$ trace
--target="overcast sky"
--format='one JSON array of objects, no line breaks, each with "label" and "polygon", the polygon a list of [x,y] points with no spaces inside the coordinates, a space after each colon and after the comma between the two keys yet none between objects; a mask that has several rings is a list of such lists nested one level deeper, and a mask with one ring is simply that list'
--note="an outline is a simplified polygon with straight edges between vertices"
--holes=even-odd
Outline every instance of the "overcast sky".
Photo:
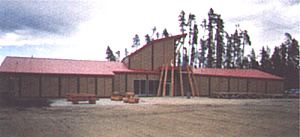
[{"label": "overcast sky", "polygon": [[152,33],[152,29],[155,25],[160,33],[165,27],[173,35],[180,34],[179,27],[178,16],[181,10],[185,10],[186,14],[191,13],[196,14],[196,18],[198,25],[203,19],[207,19],[207,14],[210,8],[213,8],[216,13],[220,14],[225,23],[225,30],[230,33],[234,32],[236,24],[240,24],[240,28],[248,30],[253,46],[247,49],[254,48],[258,53],[262,46],[268,45],[271,47],[278,46],[284,39],[284,33],[288,32],[299,41],[300,39],[300,0],[228,0],[224,1],[218,0],[133,0],[0,0],[0,63],[7,56],[14,56],[62,58],[100,60],[105,60],[105,52],[108,45],[115,51],[120,50],[122,55],[124,55],[124,48],[131,50],[132,40],[135,34],[139,35],[141,40],[141,44],[144,45],[144,36]]}]

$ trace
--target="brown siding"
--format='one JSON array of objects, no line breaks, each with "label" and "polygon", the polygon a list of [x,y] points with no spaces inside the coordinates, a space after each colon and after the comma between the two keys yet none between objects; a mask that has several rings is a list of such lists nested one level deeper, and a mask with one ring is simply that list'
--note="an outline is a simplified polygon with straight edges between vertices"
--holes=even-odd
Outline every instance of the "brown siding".
[{"label": "brown siding", "polygon": [[44,97],[58,97],[59,95],[59,84],[58,77],[56,76],[42,76],[41,81],[41,93],[42,91],[41,96]]},{"label": "brown siding", "polygon": [[0,92],[8,92],[9,90],[9,75],[4,74],[0,74]]},{"label": "brown siding", "polygon": [[87,93],[88,91],[88,77],[85,77],[81,76],[79,82],[80,80],[80,84],[79,88],[80,86],[79,91],[81,93]]},{"label": "brown siding", "polygon": [[88,88],[87,92],[90,93],[95,94],[95,88],[96,90],[95,83],[95,78],[94,77],[90,77],[87,79],[88,83],[87,89]]},{"label": "brown siding", "polygon": [[134,80],[146,80],[146,75],[144,74],[128,74],[127,78],[128,77],[127,85],[128,89],[126,90],[130,91],[134,91]]},{"label": "brown siding", "polygon": [[35,75],[24,75],[22,78],[21,85],[22,93],[21,91],[21,96],[24,97],[39,97],[39,76]]},{"label": "brown siding", "polygon": [[222,77],[219,78],[219,84],[218,82],[219,86],[218,84],[219,90],[221,92],[227,92],[228,90],[228,78]]},{"label": "brown siding", "polygon": [[281,81],[275,81],[269,80],[267,83],[268,88],[267,86],[267,93],[269,94],[273,94],[271,93],[275,94],[279,94],[283,93],[283,82]]},{"label": "brown siding", "polygon": [[207,77],[204,77],[200,78],[200,87],[201,85],[200,90],[200,95],[205,95],[203,96],[208,95],[209,95],[209,78]]},{"label": "brown siding", "polygon": [[112,84],[112,78],[105,78],[105,92],[104,96],[106,97],[110,97],[112,94],[112,86],[113,82]]},{"label": "brown siding", "polygon": [[114,80],[114,91],[121,92],[126,92],[125,89],[126,91],[125,87],[126,88],[125,86],[126,82],[126,78],[125,74],[116,74]]},{"label": "brown siding", "polygon": [[249,80],[248,86],[249,84],[248,91],[248,92],[262,94],[265,92],[265,80],[253,79],[249,79],[248,82]]},{"label": "brown siding", "polygon": [[153,46],[154,62],[154,69],[156,69],[160,67],[165,64],[170,64],[170,62],[173,58],[174,60],[174,39],[170,39],[168,40],[156,43]]},{"label": "brown siding", "polygon": [[230,92],[238,92],[239,90],[239,79],[235,78],[231,78],[230,81],[229,93]]},{"label": "brown siding", "polygon": [[19,88],[20,84],[19,81],[21,80],[19,78],[21,77],[17,76],[11,76],[10,79],[10,85],[9,90],[10,92],[14,92],[16,96],[19,96],[20,86]]},{"label": "brown siding", "polygon": [[160,77],[158,73],[157,75],[148,75],[148,80],[159,80]]},{"label": "brown siding", "polygon": [[228,78],[222,77],[211,77],[211,92],[227,92],[228,90]]},{"label": "brown siding", "polygon": [[111,96],[113,91],[112,90],[112,85],[113,87],[112,83],[113,85],[112,78],[110,77],[98,77],[97,80],[97,92],[96,92],[98,97],[109,97]]},{"label": "brown siding", "polygon": [[151,67],[152,62],[151,58],[152,54],[150,53],[152,53],[151,46],[153,45],[146,47],[145,48],[142,53],[139,53],[142,55],[141,62],[141,69],[150,70],[152,69],[152,65]]},{"label": "brown siding", "polygon": [[244,79],[239,79],[239,92],[247,92],[247,79],[243,78]]},{"label": "brown siding", "polygon": [[61,79],[61,97],[65,97],[66,93],[77,93],[77,77],[73,76],[62,76]]},{"label": "brown siding", "polygon": [[104,95],[105,91],[105,87],[106,89],[105,84],[105,78],[97,78],[97,92],[96,92],[98,97],[102,97],[106,96]]},{"label": "brown siding", "polygon": [[136,53],[138,54],[134,54],[130,59],[130,68],[133,69],[141,69],[141,67],[142,59],[141,61],[142,57],[141,59],[142,54],[140,53]]},{"label": "brown siding", "polygon": [[219,92],[218,89],[219,89],[218,84],[218,78],[214,77],[211,77],[211,84],[210,85],[211,93],[218,92]]}]

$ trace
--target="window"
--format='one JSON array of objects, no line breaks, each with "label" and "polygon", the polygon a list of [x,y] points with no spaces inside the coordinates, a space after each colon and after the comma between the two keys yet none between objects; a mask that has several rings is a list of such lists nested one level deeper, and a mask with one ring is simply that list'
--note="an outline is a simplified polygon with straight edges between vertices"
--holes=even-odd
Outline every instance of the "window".
[{"label": "window", "polygon": [[139,85],[140,81],[138,80],[134,80],[134,92],[135,94],[139,94],[140,88],[140,83]]},{"label": "window", "polygon": [[138,95],[146,95],[146,96],[150,95],[152,96],[157,94],[158,84],[159,86],[159,81],[157,80],[148,80],[150,81],[144,80],[134,80],[134,93]]},{"label": "window", "polygon": [[146,80],[140,80],[140,94],[145,95],[146,93]]}]

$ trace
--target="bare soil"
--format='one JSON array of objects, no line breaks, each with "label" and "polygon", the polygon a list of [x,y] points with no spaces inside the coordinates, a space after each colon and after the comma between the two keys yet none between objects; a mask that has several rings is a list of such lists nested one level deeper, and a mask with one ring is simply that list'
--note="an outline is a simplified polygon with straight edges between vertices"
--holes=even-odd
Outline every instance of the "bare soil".
[{"label": "bare soil", "polygon": [[73,105],[63,100],[56,100],[50,107],[0,107],[0,137],[98,137],[102,136],[109,137],[171,137],[175,136],[182,137],[198,137],[202,136],[213,137],[223,136],[224,137],[240,136],[245,137],[277,137],[299,137],[299,99],[222,99],[196,98],[188,99],[179,97],[175,98],[141,98],[141,104],[126,104],[119,102],[112,102],[108,99],[100,99],[96,105],[81,104],[77,105]]}]

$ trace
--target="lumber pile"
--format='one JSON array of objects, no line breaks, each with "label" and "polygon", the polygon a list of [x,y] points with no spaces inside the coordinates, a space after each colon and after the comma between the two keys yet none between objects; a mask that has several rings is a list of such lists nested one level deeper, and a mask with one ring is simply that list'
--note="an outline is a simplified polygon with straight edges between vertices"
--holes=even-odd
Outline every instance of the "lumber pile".
[{"label": "lumber pile", "polygon": [[127,92],[123,98],[123,102],[126,103],[139,103],[139,98],[133,93],[135,92]]},{"label": "lumber pile", "polygon": [[123,99],[123,95],[119,92],[114,92],[111,97],[111,100],[114,101],[122,101]]},{"label": "lumber pile", "polygon": [[71,101],[74,104],[78,104],[80,100],[81,101],[88,101],[90,105],[91,104],[96,104],[96,96],[95,94],[87,93],[67,93],[66,95],[67,101]]}]

